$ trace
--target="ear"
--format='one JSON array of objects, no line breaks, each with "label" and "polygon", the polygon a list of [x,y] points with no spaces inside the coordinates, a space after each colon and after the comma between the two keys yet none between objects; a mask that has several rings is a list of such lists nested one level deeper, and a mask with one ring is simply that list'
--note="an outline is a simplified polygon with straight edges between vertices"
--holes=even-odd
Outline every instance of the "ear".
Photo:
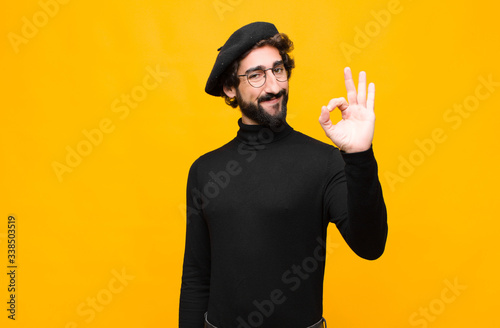
[{"label": "ear", "polygon": [[223,90],[226,95],[230,98],[234,98],[236,95],[236,88],[232,87],[223,86]]}]

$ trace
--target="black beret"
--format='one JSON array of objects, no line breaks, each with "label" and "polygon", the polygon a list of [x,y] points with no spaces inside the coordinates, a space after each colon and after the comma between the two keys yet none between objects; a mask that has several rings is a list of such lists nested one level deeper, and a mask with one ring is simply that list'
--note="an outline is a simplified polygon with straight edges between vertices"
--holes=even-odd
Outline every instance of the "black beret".
[{"label": "black beret", "polygon": [[264,22],[254,22],[242,27],[233,33],[222,47],[218,49],[219,52],[212,70],[206,85],[205,90],[208,94],[215,96],[221,96],[222,86],[219,82],[220,77],[224,72],[233,62],[250,49],[258,42],[262,40],[267,39],[279,33],[277,29],[273,24]]}]

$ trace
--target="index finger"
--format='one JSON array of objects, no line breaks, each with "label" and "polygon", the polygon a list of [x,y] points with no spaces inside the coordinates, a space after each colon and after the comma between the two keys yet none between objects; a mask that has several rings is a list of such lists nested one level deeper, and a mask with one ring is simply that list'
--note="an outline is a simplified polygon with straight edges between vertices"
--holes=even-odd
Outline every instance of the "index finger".
[{"label": "index finger", "polygon": [[352,80],[352,75],[351,71],[349,67],[344,68],[345,87],[346,85],[347,96],[349,104],[357,104],[357,95],[356,90],[353,79]]}]

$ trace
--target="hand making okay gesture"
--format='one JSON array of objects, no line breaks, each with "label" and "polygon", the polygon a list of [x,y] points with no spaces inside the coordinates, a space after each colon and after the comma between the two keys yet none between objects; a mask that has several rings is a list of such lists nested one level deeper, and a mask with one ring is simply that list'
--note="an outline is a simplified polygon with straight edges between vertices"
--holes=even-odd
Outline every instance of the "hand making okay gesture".
[{"label": "hand making okay gesture", "polygon": [[[323,106],[319,117],[319,121],[327,136],[342,150],[348,153],[359,152],[367,150],[371,147],[374,133],[375,116],[374,111],[375,85],[371,82],[368,87],[368,93],[366,93],[366,73],[362,71],[359,75],[358,89],[357,93],[350,68],[346,66],[344,73],[348,103],[344,97],[331,99],[327,106]],[[330,118],[330,113],[334,108],[339,108],[343,117],[337,124],[333,124]]]}]

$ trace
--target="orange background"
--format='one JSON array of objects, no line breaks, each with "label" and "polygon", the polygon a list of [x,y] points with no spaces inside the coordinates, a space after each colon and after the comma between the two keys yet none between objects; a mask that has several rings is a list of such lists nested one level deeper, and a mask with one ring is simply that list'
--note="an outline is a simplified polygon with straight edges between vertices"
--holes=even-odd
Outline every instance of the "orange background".
[{"label": "orange background", "polygon": [[[0,264],[1,327],[176,327],[185,233],[185,185],[189,167],[196,158],[235,137],[239,112],[203,91],[218,49],[235,29],[255,20],[271,21],[295,42],[296,69],[290,82],[289,123],[293,128],[323,141],[328,141],[317,121],[321,107],[334,97],[345,96],[342,69],[349,65],[356,75],[362,69],[377,87],[376,104],[377,120],[374,145],[389,214],[389,237],[385,255],[375,262],[363,261],[350,251],[333,225],[328,238],[335,251],[328,255],[323,311],[331,327],[499,327],[500,319],[496,314],[499,293],[498,238],[499,225],[497,206],[499,176],[496,164],[500,94],[498,5],[486,0],[437,2],[428,0],[318,1],[295,2],[232,0],[187,1],[28,1],[3,3],[0,18],[0,66],[2,74],[0,121]],[[7,217],[13,213],[17,222],[17,310],[15,322],[7,318]]]}]

